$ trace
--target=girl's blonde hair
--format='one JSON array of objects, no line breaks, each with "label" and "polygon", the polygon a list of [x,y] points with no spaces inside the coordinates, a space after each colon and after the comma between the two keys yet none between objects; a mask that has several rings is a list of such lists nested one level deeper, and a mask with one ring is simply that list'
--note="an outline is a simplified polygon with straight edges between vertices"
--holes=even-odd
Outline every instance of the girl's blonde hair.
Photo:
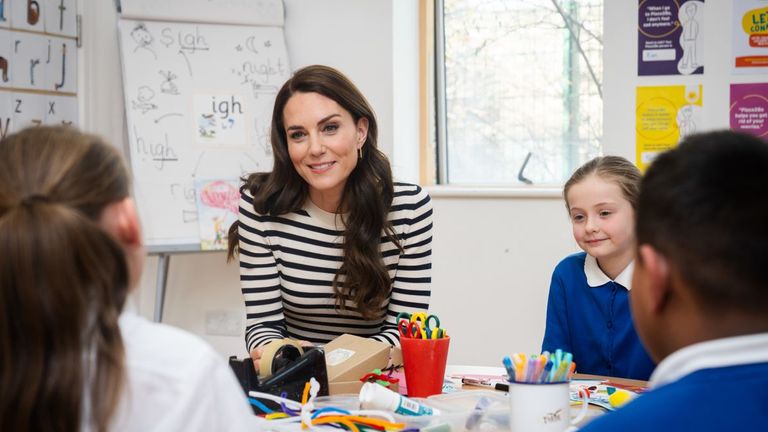
[{"label": "girl's blonde hair", "polygon": [[620,188],[624,197],[629,201],[636,214],[638,206],[639,186],[642,175],[637,167],[626,159],[619,156],[604,156],[594,158],[577,169],[571,176],[564,186],[563,195],[565,202],[566,210],[570,211],[570,205],[568,199],[568,193],[571,187],[593,174],[607,181],[614,181]]}]

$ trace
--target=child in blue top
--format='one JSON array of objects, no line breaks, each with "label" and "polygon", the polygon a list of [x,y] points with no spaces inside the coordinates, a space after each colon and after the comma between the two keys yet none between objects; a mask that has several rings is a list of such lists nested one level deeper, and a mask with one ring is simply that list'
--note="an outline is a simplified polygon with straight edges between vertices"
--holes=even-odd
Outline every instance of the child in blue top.
[{"label": "child in blue top", "polygon": [[627,378],[647,380],[655,366],[643,347],[634,329],[629,309],[628,293],[631,288],[634,253],[634,217],[641,174],[637,168],[623,157],[606,156],[593,159],[577,169],[565,185],[563,194],[572,225],[575,240],[584,251],[564,258],[555,268],[550,285],[545,333],[541,351],[553,352],[557,349],[571,352],[578,372]]},{"label": "child in blue top", "polygon": [[768,145],[758,138],[729,131],[722,131],[688,136],[678,147],[659,156],[649,168],[641,184],[637,228],[637,261],[631,294],[631,305],[637,328],[643,342],[659,365],[651,377],[651,389],[620,409],[589,423],[583,432],[669,430],[702,432],[735,430],[754,431],[768,429],[768,274],[765,263],[768,238]]}]

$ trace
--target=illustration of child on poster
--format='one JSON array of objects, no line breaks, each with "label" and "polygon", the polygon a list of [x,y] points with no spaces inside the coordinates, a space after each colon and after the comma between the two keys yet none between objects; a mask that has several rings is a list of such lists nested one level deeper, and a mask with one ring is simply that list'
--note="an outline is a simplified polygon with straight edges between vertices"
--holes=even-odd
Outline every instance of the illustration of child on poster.
[{"label": "illustration of child on poster", "polygon": [[636,95],[636,163],[639,168],[644,171],[657,155],[675,146],[684,137],[700,130],[703,124],[702,117],[702,85],[686,86],[673,86],[638,87]]},{"label": "illustration of child on poster", "polygon": [[704,70],[702,50],[702,19],[704,7],[704,0],[639,0],[638,23],[638,75],[679,75],[702,74]]}]

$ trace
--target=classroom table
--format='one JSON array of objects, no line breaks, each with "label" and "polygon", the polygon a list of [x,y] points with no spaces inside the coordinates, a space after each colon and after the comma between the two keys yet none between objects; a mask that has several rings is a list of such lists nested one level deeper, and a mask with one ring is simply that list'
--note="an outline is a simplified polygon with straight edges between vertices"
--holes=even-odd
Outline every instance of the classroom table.
[{"label": "classroom table", "polygon": [[[506,376],[504,368],[499,367],[466,366],[458,365],[447,365],[445,377],[468,376],[491,376],[502,377]],[[606,381],[617,385],[615,387],[632,389],[641,388],[647,388],[649,382],[640,380],[577,373],[573,375],[573,380],[598,381]],[[583,426],[593,419],[607,412],[605,408],[589,404],[588,408],[588,412],[585,418],[578,425]],[[460,387],[462,391],[485,390],[489,390],[489,386],[464,384]],[[576,415],[577,410],[575,407],[571,409],[572,415]]]}]

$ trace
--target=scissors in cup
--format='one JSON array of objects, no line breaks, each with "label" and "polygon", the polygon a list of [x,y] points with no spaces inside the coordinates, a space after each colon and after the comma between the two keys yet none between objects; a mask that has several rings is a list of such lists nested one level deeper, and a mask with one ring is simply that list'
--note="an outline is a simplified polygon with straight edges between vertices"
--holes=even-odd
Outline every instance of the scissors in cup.
[{"label": "scissors in cup", "polygon": [[422,331],[422,338],[427,339],[436,339],[444,337],[445,333],[444,329],[440,328],[440,321],[436,314],[428,314],[424,312],[418,312],[411,314],[403,312],[397,315],[397,322],[413,323],[417,323]]},{"label": "scissors in cup", "polygon": [[410,322],[404,320],[400,320],[398,324],[398,329],[401,337],[410,338],[426,338],[426,334],[420,324],[420,323],[416,321]]}]

